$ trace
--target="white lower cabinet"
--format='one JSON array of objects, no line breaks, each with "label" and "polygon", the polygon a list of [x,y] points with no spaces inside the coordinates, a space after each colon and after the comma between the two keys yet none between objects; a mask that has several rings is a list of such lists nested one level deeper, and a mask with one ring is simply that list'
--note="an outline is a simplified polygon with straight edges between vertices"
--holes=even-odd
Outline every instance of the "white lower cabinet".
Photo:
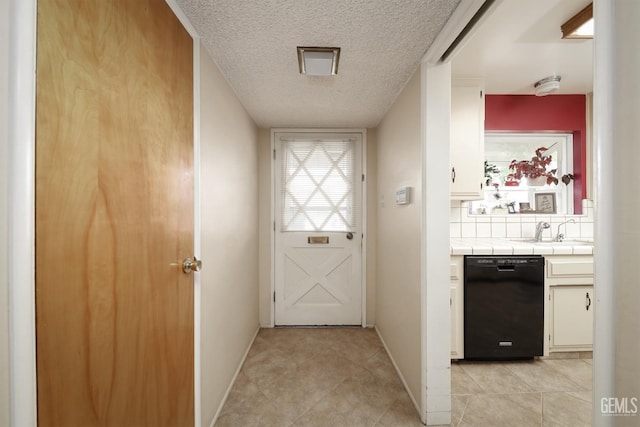
[{"label": "white lower cabinet", "polygon": [[451,359],[464,359],[464,325],[463,300],[464,295],[463,278],[463,256],[452,256],[450,263],[450,310],[451,332]]},{"label": "white lower cabinet", "polygon": [[555,286],[551,287],[551,313],[550,348],[556,351],[560,349],[577,350],[590,350],[593,343],[593,286]]},{"label": "white lower cabinet", "polygon": [[546,258],[546,275],[547,299],[546,310],[548,330],[548,352],[585,351],[591,351],[593,343],[593,314],[594,310],[593,261],[593,256],[551,256]]},{"label": "white lower cabinet", "polygon": [[[545,335],[544,354],[573,351],[591,351],[593,342],[593,314],[594,306],[593,255],[568,255],[566,256],[545,256]],[[451,331],[451,359],[464,359],[464,256],[450,256],[450,309]]]}]

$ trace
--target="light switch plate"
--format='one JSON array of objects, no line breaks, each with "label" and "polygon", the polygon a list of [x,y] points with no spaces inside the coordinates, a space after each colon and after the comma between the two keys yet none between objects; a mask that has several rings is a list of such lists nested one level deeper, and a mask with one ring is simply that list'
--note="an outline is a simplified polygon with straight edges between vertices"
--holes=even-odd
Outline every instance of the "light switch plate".
[{"label": "light switch plate", "polygon": [[402,205],[409,204],[410,202],[411,188],[409,187],[402,187],[396,190],[396,204],[398,205]]}]

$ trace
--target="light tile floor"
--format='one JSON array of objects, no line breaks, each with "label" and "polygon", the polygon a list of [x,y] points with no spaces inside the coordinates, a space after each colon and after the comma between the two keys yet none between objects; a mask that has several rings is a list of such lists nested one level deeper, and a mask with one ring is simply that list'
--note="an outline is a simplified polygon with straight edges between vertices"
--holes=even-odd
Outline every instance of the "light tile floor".
[{"label": "light tile floor", "polygon": [[[282,426],[353,427],[422,426],[416,409],[400,380],[374,329],[348,328],[279,328],[260,330],[216,423],[218,427]],[[518,362],[452,362],[452,426],[590,426],[591,402],[591,359],[586,359],[544,360]]]},{"label": "light tile floor", "polygon": [[592,359],[548,359],[525,361],[501,362],[465,362],[452,363],[452,426],[563,426],[575,427],[591,425],[592,387]]}]

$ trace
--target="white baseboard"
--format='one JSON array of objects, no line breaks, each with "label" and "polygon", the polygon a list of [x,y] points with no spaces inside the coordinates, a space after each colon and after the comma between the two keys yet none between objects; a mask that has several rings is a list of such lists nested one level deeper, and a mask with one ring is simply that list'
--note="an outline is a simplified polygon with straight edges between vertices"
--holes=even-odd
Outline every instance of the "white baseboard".
[{"label": "white baseboard", "polygon": [[256,331],[243,356],[231,381],[219,406],[210,424],[210,427],[214,427],[215,424],[234,385],[244,363],[261,327],[259,326]]},{"label": "white baseboard", "polygon": [[416,400],[406,382],[391,353],[390,352],[388,347],[381,334],[377,327],[373,326],[382,343],[402,383],[410,398],[413,404],[419,416],[421,412],[420,406]]}]

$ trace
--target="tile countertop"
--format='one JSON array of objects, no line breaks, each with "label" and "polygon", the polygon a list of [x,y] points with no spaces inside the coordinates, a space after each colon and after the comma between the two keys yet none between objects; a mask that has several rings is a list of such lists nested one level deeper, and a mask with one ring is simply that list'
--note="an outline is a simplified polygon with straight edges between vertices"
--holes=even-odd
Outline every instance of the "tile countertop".
[{"label": "tile countertop", "polygon": [[483,238],[454,238],[450,240],[450,255],[593,255],[593,240],[587,239],[572,240],[556,243],[551,241],[535,242],[530,239],[519,239]]}]

